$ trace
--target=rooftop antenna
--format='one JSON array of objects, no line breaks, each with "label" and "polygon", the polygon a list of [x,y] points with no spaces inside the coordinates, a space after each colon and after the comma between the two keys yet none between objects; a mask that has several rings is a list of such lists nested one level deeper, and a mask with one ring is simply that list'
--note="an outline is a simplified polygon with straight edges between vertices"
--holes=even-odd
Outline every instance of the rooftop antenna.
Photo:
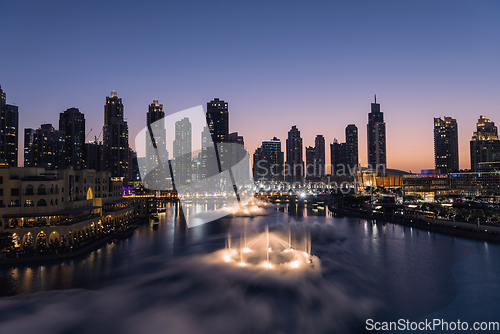
[{"label": "rooftop antenna", "polygon": [[376,93],[375,96],[375,105],[377,103],[376,100]]}]

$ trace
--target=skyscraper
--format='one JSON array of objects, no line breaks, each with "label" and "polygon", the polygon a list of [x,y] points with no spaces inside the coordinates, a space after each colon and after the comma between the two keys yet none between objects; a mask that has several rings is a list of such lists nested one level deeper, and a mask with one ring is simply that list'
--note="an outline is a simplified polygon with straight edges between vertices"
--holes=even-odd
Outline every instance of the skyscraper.
[{"label": "skyscraper", "polygon": [[314,176],[317,178],[321,178],[325,176],[325,140],[323,136],[321,135],[317,135],[315,139],[314,156],[314,165],[315,169],[314,172]]},{"label": "skyscraper", "polygon": [[350,124],[345,128],[346,151],[346,163],[352,168],[359,164],[358,151],[358,129],[355,124]]},{"label": "skyscraper", "polygon": [[59,123],[59,131],[65,132],[66,140],[67,154],[69,166],[72,166],[76,169],[81,169],[85,167],[85,121],[84,114],[80,112],[77,108],[70,108],[60,114]]},{"label": "skyscraper", "polygon": [[[237,164],[244,156],[246,152],[244,149],[244,140],[243,136],[238,135],[238,132],[233,132],[228,135],[228,141],[229,145],[227,150],[228,156],[228,162],[231,167]],[[232,145],[235,144],[237,145]]]},{"label": "skyscraper", "polygon": [[215,99],[207,103],[207,123],[214,143],[223,143],[227,142],[229,133],[229,126],[228,103],[216,97]]},{"label": "skyscraper", "polygon": [[262,147],[258,147],[254,152],[253,157],[253,163],[252,167],[253,177],[254,181],[264,181],[266,180],[266,176],[265,171],[266,171],[265,166],[260,166],[266,163],[263,158]]},{"label": "skyscraper", "polygon": [[12,167],[17,167],[18,163],[18,128],[19,120],[18,107],[13,105],[6,104],[6,95],[0,87],[0,163],[5,163]]},{"label": "skyscraper", "polygon": [[175,123],[175,138],[173,144],[173,157],[175,162],[174,175],[174,181],[176,185],[182,185],[191,182],[192,144],[192,127],[188,117],[186,117]]},{"label": "skyscraper", "polygon": [[434,146],[435,168],[437,170],[444,174],[460,170],[459,169],[458,138],[458,125],[456,119],[452,117],[444,117],[444,119],[438,118],[434,118]]},{"label": "skyscraper", "polygon": [[490,162],[496,162],[500,161],[500,139],[498,136],[498,130],[494,123],[485,117],[481,115],[477,123],[477,129],[474,133],[470,142],[471,170],[478,171],[479,163]]},{"label": "skyscraper", "polygon": [[262,145],[255,151],[253,160],[254,180],[259,180],[279,182],[283,180],[283,174],[284,154],[281,149],[281,142],[278,138],[274,137],[272,138],[274,139],[262,141]]},{"label": "skyscraper", "polygon": [[302,182],[304,175],[304,167],[302,143],[302,139],[300,136],[300,132],[294,124],[288,133],[288,137],[286,141],[286,169],[285,174],[288,182]]},{"label": "skyscraper", "polygon": [[124,121],[124,108],[122,103],[122,99],[117,97],[117,93],[112,91],[111,96],[106,98],[106,103],[104,107],[103,145],[103,160],[104,170],[111,172],[112,177],[124,177],[128,178],[130,158],[130,153],[128,141],[128,126],[126,121]]},{"label": "skyscraper", "polygon": [[201,139],[200,166],[199,171],[200,175],[200,179],[204,179],[211,176],[218,174],[219,170],[218,166],[213,166],[208,162],[216,160],[214,147],[212,144],[212,138],[208,126],[205,126],[201,134]]},{"label": "skyscraper", "polygon": [[30,151],[33,144],[34,134],[35,134],[35,130],[30,128],[25,128],[24,135],[24,167],[31,167],[30,163],[31,163],[30,155]]},{"label": "skyscraper", "polygon": [[64,132],[53,128],[52,124],[42,124],[40,128],[34,131],[32,144],[30,148],[26,164],[31,167],[41,167],[51,169],[67,168],[68,164],[67,148],[66,141],[66,136]]},{"label": "skyscraper", "polygon": [[[227,170],[229,164],[229,160],[227,149],[228,146],[223,144],[228,142],[229,130],[229,124],[228,103],[216,97],[215,99],[207,103],[207,111],[206,118],[209,129],[214,145],[217,149],[218,164],[220,164],[221,171]],[[208,173],[214,175],[215,170]]]},{"label": "skyscraper", "polygon": [[384,122],[383,114],[380,110],[380,104],[376,103],[376,94],[375,96],[375,103],[371,103],[371,111],[368,115],[367,133],[368,149],[368,164],[374,168],[379,165],[383,165],[387,168],[386,155],[386,125]]},{"label": "skyscraper", "polygon": [[335,137],[334,142],[330,144],[331,162],[331,175],[345,174],[346,168],[347,168],[346,164],[347,160],[346,147],[347,147],[346,143],[339,143]]},{"label": "skyscraper", "polygon": [[283,181],[283,176],[284,154],[281,148],[281,141],[277,137],[273,137],[273,139],[262,142],[262,148],[265,159],[268,159],[269,180],[276,181]]},{"label": "skyscraper", "polygon": [[315,154],[315,148],[310,146],[306,148],[306,172],[305,177],[307,181],[312,180],[310,179],[315,179],[316,175],[316,170],[315,161],[316,163]]},{"label": "skyscraper", "polygon": [[227,151],[228,159],[228,166],[233,167],[240,163],[238,167],[233,169],[233,174],[235,170],[236,171],[247,179],[250,175],[249,164],[249,160],[243,160],[247,155],[244,145],[244,140],[243,136],[238,135],[238,132],[233,132],[228,135],[228,146]]},{"label": "skyscraper", "polygon": [[331,162],[331,171],[332,175],[346,174],[350,171],[354,169],[359,163],[358,156],[358,131],[357,127],[353,124],[349,124],[345,130],[345,143],[339,143],[336,138],[332,144],[330,144]]},{"label": "skyscraper", "polygon": [[[165,123],[161,121],[157,122],[165,117],[165,114],[163,110],[163,105],[159,103],[156,99],[148,106],[147,119],[147,128],[150,129],[153,134],[155,144],[158,149],[158,154],[161,154],[166,151],[166,134]],[[148,171],[152,171],[160,162],[157,153],[152,145],[146,145],[146,167]],[[150,140],[150,132],[148,131],[146,133],[147,141]]]},{"label": "skyscraper", "polygon": [[85,143],[85,169],[91,169],[97,171],[103,171],[103,147],[102,142],[98,142],[96,137],[96,140],[91,142]]}]

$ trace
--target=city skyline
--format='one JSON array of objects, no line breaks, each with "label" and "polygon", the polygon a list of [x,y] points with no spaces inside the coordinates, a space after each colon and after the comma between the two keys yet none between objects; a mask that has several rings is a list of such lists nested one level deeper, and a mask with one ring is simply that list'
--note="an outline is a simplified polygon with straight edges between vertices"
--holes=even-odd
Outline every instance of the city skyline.
[{"label": "city skyline", "polygon": [[0,2],[2,30],[0,63],[0,263],[4,268],[0,277],[0,334],[37,333],[184,333],[359,333],[369,331],[500,331],[497,308],[500,304],[500,151],[500,0],[471,0],[237,1],[22,0]]},{"label": "city skyline", "polygon": [[[228,129],[222,132],[228,132],[226,136],[229,136],[229,132],[234,132],[228,120],[227,101],[223,101],[216,97],[207,102],[207,107],[215,102],[222,102],[225,106],[226,110],[225,112],[226,118],[224,127]],[[151,103],[148,105],[149,111],[144,112],[144,116],[146,117],[146,125],[148,125],[148,119],[149,119],[152,106],[157,106],[155,107],[161,108],[162,117],[164,117],[166,113],[163,110],[163,104],[159,104],[157,99],[154,99],[152,105]],[[24,128],[24,137],[19,137],[18,142],[19,147],[25,150],[27,149],[24,142],[28,137],[25,131],[35,131],[31,128]],[[469,157],[468,166],[463,166],[463,162],[460,166],[460,170],[473,169],[472,164],[472,158],[470,148],[471,147],[467,146],[467,156]],[[112,99],[113,98],[120,100],[121,114],[124,120],[126,119],[123,115],[126,108],[124,104],[121,102],[121,98],[117,98],[117,92],[113,90],[110,95]],[[18,166],[22,166],[25,165],[25,158],[26,154],[21,151],[22,155],[18,153]],[[70,111],[75,112],[73,111],[78,111],[83,118],[85,114],[79,112],[78,108],[72,107],[64,110],[60,113],[60,117],[66,113]],[[302,158],[305,163],[306,160],[306,148],[309,147],[305,144],[306,140],[301,134],[301,138],[303,143],[303,156]],[[87,138],[85,143],[88,144],[95,142],[89,138],[93,137],[90,135],[93,129],[91,131],[87,132],[85,137]],[[331,161],[331,153],[329,149],[325,151],[329,154],[325,154],[325,161]],[[134,141],[129,138],[129,145],[132,150],[136,150]],[[336,144],[337,137],[333,137],[333,139],[328,143],[327,138],[325,141],[327,144]],[[346,140],[348,136],[347,131],[350,126],[356,128],[356,124],[348,124],[345,130],[346,132]],[[317,136],[325,137],[321,134],[315,135],[312,145],[313,148],[316,144]],[[378,109],[376,110],[380,110],[380,104],[375,102],[376,103],[371,103],[371,110],[373,113],[373,106],[376,105]],[[434,168],[438,168],[435,164],[434,160],[433,166],[426,166],[429,168],[422,168],[421,170],[426,170]],[[435,140],[436,138],[434,133],[434,140],[433,144],[434,146],[432,156],[435,161]],[[363,159],[360,156],[361,153],[357,153],[361,166],[367,166],[368,164],[363,165],[362,163]],[[420,170],[414,170],[408,169],[405,171],[411,171],[414,173],[419,173]],[[206,112],[207,108],[205,112],[207,116],[207,122],[211,123],[210,122],[209,117],[209,113]],[[41,128],[42,125],[51,125],[51,123],[43,123],[37,127]],[[486,119],[486,116],[480,114],[479,119]],[[434,125],[433,130],[435,133],[435,124],[436,120],[441,118],[434,118]],[[20,124],[22,120],[22,114],[18,115]],[[453,117],[449,117],[445,116],[443,118],[457,120]],[[471,137],[474,137],[476,134],[475,127]],[[361,151],[358,147],[357,150],[362,152],[363,144],[361,144]],[[252,150],[245,146],[251,155]],[[368,124],[370,117],[370,113],[368,113]],[[365,146],[366,152],[368,152],[368,146]],[[460,135],[458,135],[458,140],[460,143]],[[368,129],[365,136],[368,137]],[[363,136],[362,130],[359,135]],[[329,171],[324,170],[328,175]],[[390,168],[399,169],[391,166]],[[4,91],[3,93],[4,97],[6,94]],[[61,127],[61,120],[59,120],[60,125]],[[492,124],[494,124],[494,120],[492,120]],[[128,124],[125,120],[124,124]],[[108,95],[106,99],[110,98]],[[105,109],[108,101],[107,99]],[[106,117],[106,110],[105,112],[105,119]],[[103,135],[102,131],[100,135]],[[286,139],[284,143],[286,145]],[[489,122],[489,119],[486,120]],[[84,118],[84,122],[86,121]],[[259,147],[258,145],[256,149]],[[459,149],[460,152],[460,146]]]},{"label": "city skyline", "polygon": [[[74,106],[86,115],[90,138],[98,134],[102,126],[102,99],[114,88],[123,99],[131,139],[144,127],[144,111],[154,98],[163,102],[167,115],[198,105],[217,97],[231,102],[231,128],[243,135],[250,153],[266,138],[285,138],[290,126],[296,124],[300,127],[305,146],[313,146],[316,134],[324,134],[326,145],[342,135],[346,124],[355,124],[363,130],[373,95],[377,93],[387,126],[387,157],[390,168],[415,171],[433,167],[433,117],[453,116],[459,124],[460,169],[470,168],[469,142],[480,114],[494,120],[499,108],[497,96],[500,83],[500,46],[496,42],[500,25],[496,15],[500,5],[496,2],[486,2],[479,7],[464,1],[429,2],[427,6],[411,3],[361,1],[354,4],[321,3],[321,11],[308,12],[306,4],[290,2],[285,6],[267,3],[265,12],[255,4],[182,4],[153,6],[143,3],[132,6],[120,3],[108,6],[121,14],[110,18],[105,10],[96,12],[91,5],[65,4],[56,9],[36,3],[1,3],[5,26],[12,27],[3,36],[3,43],[17,52],[2,53],[1,60],[4,65],[1,83],[10,104],[19,105],[20,119],[19,129],[36,128],[43,123],[57,124],[56,114]],[[160,27],[151,25],[148,19],[152,10],[170,18]],[[360,164],[366,165],[366,145],[359,145]],[[210,15],[217,15],[225,20],[203,24]],[[223,52],[216,52],[221,46],[213,40],[220,40],[229,47]],[[361,129],[358,143],[366,143],[366,132]],[[110,44],[125,46],[120,52]],[[401,124],[412,124],[411,133]],[[233,23],[228,31],[226,19]],[[255,29],[256,19],[262,24]],[[188,27],[184,22],[197,22]],[[25,18],[21,26],[19,16]]]}]

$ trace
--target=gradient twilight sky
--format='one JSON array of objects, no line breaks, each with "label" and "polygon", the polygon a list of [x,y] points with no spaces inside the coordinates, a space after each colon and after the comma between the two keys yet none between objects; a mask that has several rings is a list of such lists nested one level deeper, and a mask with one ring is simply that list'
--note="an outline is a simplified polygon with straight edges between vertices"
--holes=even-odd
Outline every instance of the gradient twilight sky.
[{"label": "gradient twilight sky", "polygon": [[469,143],[478,117],[483,114],[500,125],[500,1],[248,1],[19,1],[1,1],[0,84],[7,95],[7,103],[19,105],[21,137],[25,127],[38,128],[42,122],[58,126],[59,112],[75,106],[85,114],[87,131],[93,129],[88,140],[102,132],[104,99],[114,89],[123,100],[132,146],[138,133],[145,124],[148,105],[156,98],[162,103],[167,114],[206,103],[216,96],[229,102],[230,130],[244,136],[246,146],[252,154],[261,141],[277,136],[285,149],[285,137],[293,124],[301,131],[304,146],[313,146],[316,134],[324,135],[329,159],[329,145],[335,137],[344,142],[344,127],[352,122],[359,127],[360,163],[366,164],[366,123],[374,93],[381,106],[387,126],[388,168],[417,171],[433,167],[433,117],[454,116],[459,124],[460,168],[470,168]]}]

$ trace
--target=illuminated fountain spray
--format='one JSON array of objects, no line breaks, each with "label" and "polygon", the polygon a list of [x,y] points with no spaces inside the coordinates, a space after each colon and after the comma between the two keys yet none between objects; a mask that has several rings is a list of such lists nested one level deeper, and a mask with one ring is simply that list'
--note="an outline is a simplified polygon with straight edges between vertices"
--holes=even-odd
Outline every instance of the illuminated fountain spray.
[{"label": "illuminated fountain spray", "polygon": [[[270,232],[267,224],[264,232],[254,236],[247,236],[246,226],[240,238],[239,242],[233,239],[228,231],[227,247],[222,253],[223,260],[228,263],[233,263],[242,266],[250,266],[271,269],[295,269],[299,268],[306,269],[314,266],[315,257],[310,255],[311,247],[309,230],[302,233],[295,233],[295,238],[292,238],[292,230],[289,228],[287,237],[285,231],[284,236],[277,232]],[[320,261],[316,261],[318,265]]]}]

